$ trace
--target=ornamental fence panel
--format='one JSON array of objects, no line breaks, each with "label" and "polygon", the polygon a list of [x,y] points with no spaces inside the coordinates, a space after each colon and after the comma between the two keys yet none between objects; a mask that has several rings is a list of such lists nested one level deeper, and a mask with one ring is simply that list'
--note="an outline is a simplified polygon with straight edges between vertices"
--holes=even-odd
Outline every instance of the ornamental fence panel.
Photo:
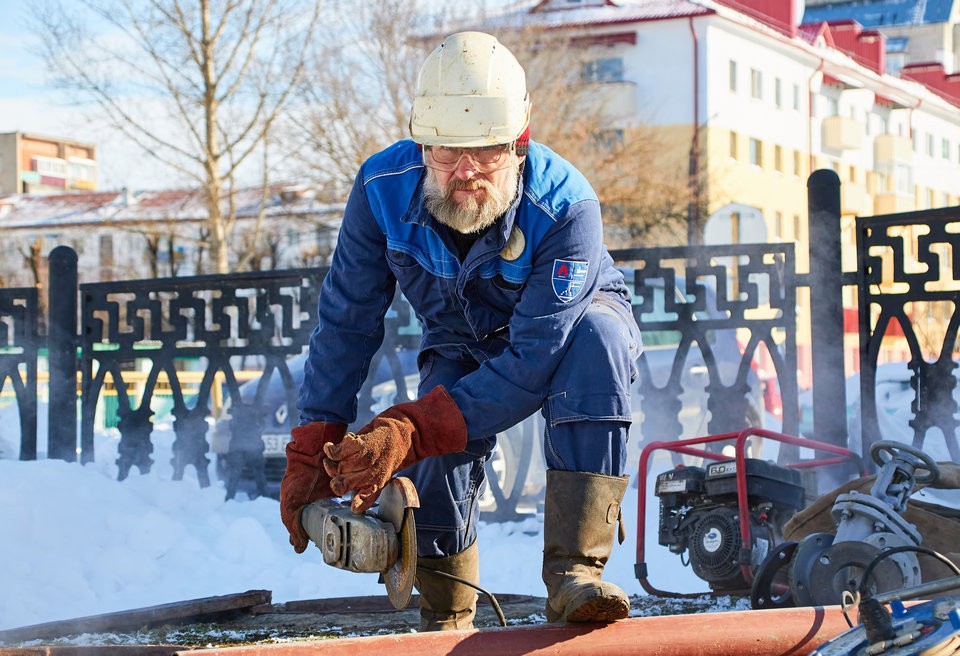
[{"label": "ornamental fence panel", "polygon": [[[730,432],[776,420],[778,431],[866,451],[884,432],[876,392],[883,340],[901,340],[909,373],[911,442],[922,449],[935,442],[959,462],[957,390],[960,207],[856,219],[856,271],[842,271],[839,178],[831,171],[815,171],[808,180],[809,273],[799,273],[793,243],[711,245],[703,247],[629,248],[610,252],[634,292],[634,313],[646,342],[634,391],[634,451],[645,442]],[[49,254],[51,290],[44,313],[36,289],[0,289],[0,409],[19,419],[19,459],[38,458],[38,409],[47,401],[46,457],[92,462],[97,427],[118,430],[118,479],[126,478],[133,467],[145,473],[153,466],[155,423],[160,415],[171,419],[174,479],[193,466],[201,486],[210,485],[211,448],[229,499],[246,486],[249,495],[272,493],[283,467],[283,446],[292,420],[305,348],[312,332],[324,268],[125,281],[79,283],[75,252],[60,246]],[[388,405],[416,396],[419,325],[406,300],[398,294],[387,316],[383,347],[374,357],[359,397],[357,427]],[[491,487],[483,505],[490,519],[510,519],[539,501],[542,490],[541,421],[536,415],[505,433],[488,470]],[[799,333],[809,334],[813,386],[802,392],[797,379]],[[809,325],[798,325],[798,294],[810,295]],[[844,367],[852,323],[859,343],[855,365]],[[48,361],[48,393],[39,393],[38,362]],[[843,307],[844,289],[859,302],[854,315]],[[804,457],[785,446],[777,456],[782,461]],[[847,394],[858,397],[860,411],[848,413]]]}]

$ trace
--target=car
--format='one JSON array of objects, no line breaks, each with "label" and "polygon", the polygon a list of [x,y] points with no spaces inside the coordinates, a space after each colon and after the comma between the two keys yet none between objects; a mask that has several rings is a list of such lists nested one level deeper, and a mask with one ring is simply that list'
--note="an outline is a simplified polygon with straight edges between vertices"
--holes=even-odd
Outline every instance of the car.
[{"label": "car", "polygon": [[[875,398],[880,435],[873,440],[899,441],[912,445],[914,432],[909,423],[914,417],[912,407],[915,396],[911,383],[912,372],[906,360],[877,364],[875,379]],[[861,401],[860,376],[858,372],[845,378],[846,411],[848,434],[848,448],[862,455]],[[812,390],[806,390],[799,395],[800,415],[800,435],[816,439],[813,426],[813,405]],[[940,431],[931,431],[925,441],[924,450],[939,461],[952,459]],[[953,390],[954,399],[960,404],[960,383]]]}]

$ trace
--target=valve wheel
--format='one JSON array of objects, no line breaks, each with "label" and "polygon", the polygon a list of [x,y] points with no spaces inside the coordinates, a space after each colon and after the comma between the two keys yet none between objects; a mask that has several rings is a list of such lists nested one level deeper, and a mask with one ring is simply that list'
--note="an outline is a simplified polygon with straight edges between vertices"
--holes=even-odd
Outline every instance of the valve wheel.
[{"label": "valve wheel", "polygon": [[[878,466],[883,466],[895,458],[904,461],[914,469],[914,478],[916,483],[929,484],[936,482],[940,477],[940,470],[938,464],[931,456],[912,446],[901,442],[891,441],[877,441],[870,446],[871,457]],[[884,454],[889,455],[889,459],[884,459]]]}]

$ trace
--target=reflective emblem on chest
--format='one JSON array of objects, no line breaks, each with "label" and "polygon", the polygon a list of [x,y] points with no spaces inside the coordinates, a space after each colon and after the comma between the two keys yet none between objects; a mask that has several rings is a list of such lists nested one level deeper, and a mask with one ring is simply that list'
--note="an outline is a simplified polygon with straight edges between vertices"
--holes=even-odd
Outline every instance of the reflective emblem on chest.
[{"label": "reflective emblem on chest", "polygon": [[552,278],[553,289],[556,295],[562,302],[566,303],[575,299],[582,291],[586,282],[589,262],[559,259],[554,259]]},{"label": "reflective emblem on chest", "polygon": [[525,238],[521,230],[515,225],[512,229],[511,233],[505,246],[500,253],[500,257],[505,261],[513,261],[519,258],[525,248]]}]

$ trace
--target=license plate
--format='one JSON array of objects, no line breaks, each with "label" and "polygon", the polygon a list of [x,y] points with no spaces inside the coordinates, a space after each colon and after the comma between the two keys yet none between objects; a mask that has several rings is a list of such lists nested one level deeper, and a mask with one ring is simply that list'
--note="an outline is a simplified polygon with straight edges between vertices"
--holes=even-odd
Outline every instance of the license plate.
[{"label": "license plate", "polygon": [[288,434],[264,434],[262,438],[264,445],[264,456],[272,456],[285,455],[285,445],[291,441],[291,436]]}]

